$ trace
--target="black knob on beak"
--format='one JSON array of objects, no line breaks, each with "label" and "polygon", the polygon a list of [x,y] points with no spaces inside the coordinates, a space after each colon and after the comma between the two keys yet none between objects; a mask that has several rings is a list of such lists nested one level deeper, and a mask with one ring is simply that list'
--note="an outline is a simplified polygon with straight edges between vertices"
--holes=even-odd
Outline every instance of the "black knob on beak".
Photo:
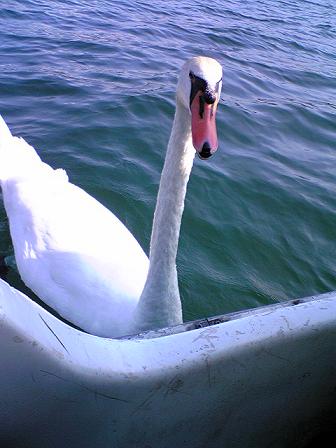
[{"label": "black knob on beak", "polygon": [[208,104],[214,104],[216,100],[216,93],[212,90],[208,88],[206,88],[203,95],[204,101]]}]

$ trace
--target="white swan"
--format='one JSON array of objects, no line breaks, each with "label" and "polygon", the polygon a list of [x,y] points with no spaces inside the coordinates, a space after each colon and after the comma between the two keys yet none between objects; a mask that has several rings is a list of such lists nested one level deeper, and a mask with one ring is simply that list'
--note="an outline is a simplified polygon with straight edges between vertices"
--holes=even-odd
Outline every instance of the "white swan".
[{"label": "white swan", "polygon": [[69,182],[64,170],[55,170],[41,161],[35,150],[23,140],[12,136],[4,121],[0,120],[0,181],[18,268],[23,281],[43,300],[65,318],[90,333],[102,336],[115,337],[150,328],[175,324],[182,322],[182,315],[175,262],[186,188],[191,170],[196,149],[201,158],[207,158],[218,148],[215,124],[215,113],[221,90],[222,67],[212,58],[196,57],[184,64],[179,78],[177,90],[176,112],[160,184],[152,231],[149,270],[147,257],[132,235],[112,213],[82,190]]}]

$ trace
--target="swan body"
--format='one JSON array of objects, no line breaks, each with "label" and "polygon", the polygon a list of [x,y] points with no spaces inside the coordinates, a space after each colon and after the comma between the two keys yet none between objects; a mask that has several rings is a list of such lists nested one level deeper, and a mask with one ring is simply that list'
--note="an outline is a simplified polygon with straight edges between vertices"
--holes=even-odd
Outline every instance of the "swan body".
[{"label": "swan body", "polygon": [[[33,148],[23,140],[9,135],[2,120],[0,127],[1,137],[0,153],[6,152],[7,169],[1,164],[1,182],[5,208],[8,216],[17,266],[23,281],[43,300],[65,318],[88,332],[102,336],[121,335],[128,331],[127,324],[142,291],[148,270],[148,259],[136,240],[121,222],[105,207],[81,189],[69,182],[64,170],[54,170],[40,160]],[[16,167],[11,171],[10,166]]]},{"label": "swan body", "polygon": [[102,336],[115,337],[147,329],[182,323],[182,314],[176,267],[176,255],[187,184],[191,170],[196,149],[201,158],[208,158],[217,148],[217,139],[215,129],[215,114],[220,92],[222,70],[218,62],[209,58],[200,57],[189,60],[182,68],[177,89],[176,112],[160,184],[153,224],[150,251],[150,266],[145,254],[135,239],[122,223],[107,209],[81,189],[70,183],[64,170],[55,170],[41,161],[35,150],[22,139],[12,136],[4,121],[0,120],[0,181],[18,268],[23,281],[44,301],[65,318],[88,332]]}]

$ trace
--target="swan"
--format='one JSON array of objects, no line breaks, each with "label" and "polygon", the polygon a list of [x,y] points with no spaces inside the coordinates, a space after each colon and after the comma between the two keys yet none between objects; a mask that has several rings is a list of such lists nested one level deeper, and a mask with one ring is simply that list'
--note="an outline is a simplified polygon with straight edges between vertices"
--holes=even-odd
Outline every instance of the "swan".
[{"label": "swan", "polygon": [[176,268],[176,255],[187,184],[193,164],[195,149],[201,159],[208,159],[217,149],[218,145],[215,121],[216,110],[220,95],[222,82],[222,67],[215,59],[200,56],[189,59],[182,67],[177,85],[176,110],[161,178],[153,222],[149,260],[134,237],[115,215],[84,191],[70,182],[64,169],[54,169],[42,162],[33,147],[21,138],[13,137],[4,120],[0,116],[0,182],[18,269],[22,280],[42,300],[58,312],[61,316],[89,333],[105,337],[118,337],[145,330],[182,323],[182,312]]}]

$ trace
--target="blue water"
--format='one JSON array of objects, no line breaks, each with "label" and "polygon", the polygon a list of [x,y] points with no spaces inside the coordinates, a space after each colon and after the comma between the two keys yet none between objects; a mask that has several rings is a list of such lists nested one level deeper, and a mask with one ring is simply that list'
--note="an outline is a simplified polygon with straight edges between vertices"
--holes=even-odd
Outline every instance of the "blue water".
[{"label": "blue water", "polygon": [[[21,135],[37,149],[44,161],[55,167],[65,167],[71,180],[82,187],[112,210],[126,224],[147,252],[157,189],[174,112],[175,85],[180,66],[190,56],[201,54],[215,57],[224,67],[223,90],[218,112],[219,152],[207,162],[196,160],[188,189],[177,263],[185,320],[336,290],[335,260],[336,222],[336,100],[336,1],[289,1],[262,0],[238,1],[117,1],[7,0],[0,11],[0,111],[16,135]],[[0,255],[10,256],[13,252],[4,210],[0,203]],[[11,284],[26,291],[14,269],[7,276]]]}]

